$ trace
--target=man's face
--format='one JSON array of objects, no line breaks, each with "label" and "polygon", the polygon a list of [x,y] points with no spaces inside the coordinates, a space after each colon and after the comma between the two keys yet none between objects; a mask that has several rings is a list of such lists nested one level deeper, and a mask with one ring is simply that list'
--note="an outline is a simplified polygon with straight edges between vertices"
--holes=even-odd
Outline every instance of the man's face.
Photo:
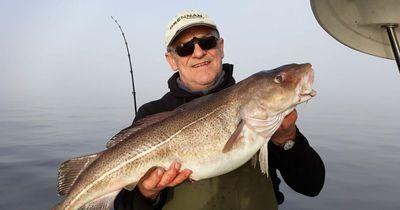
[{"label": "man's face", "polygon": [[171,67],[175,71],[179,71],[180,78],[184,85],[188,88],[195,91],[207,89],[214,84],[218,76],[222,70],[222,59],[224,55],[223,46],[223,38],[218,39],[216,47],[204,51],[197,42],[194,46],[194,50],[192,54],[185,56],[179,56],[175,51],[176,46],[191,41],[194,37],[201,38],[212,36],[219,37],[217,32],[209,27],[201,26],[196,27],[192,27],[180,33],[175,39],[170,46],[172,50],[166,53],[166,58]]}]

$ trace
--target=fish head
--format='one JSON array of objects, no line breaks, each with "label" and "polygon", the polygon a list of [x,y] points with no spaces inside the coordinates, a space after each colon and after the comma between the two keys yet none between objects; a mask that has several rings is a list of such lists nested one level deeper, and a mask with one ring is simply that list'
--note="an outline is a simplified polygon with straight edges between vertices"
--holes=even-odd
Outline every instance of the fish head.
[{"label": "fish head", "polygon": [[314,73],[310,63],[304,64],[290,64],[282,66],[272,70],[258,72],[251,77],[248,83],[247,87],[253,94],[248,94],[251,95],[247,103],[242,111],[242,114],[249,118],[264,120],[282,113],[285,116],[291,112],[299,104],[307,101],[316,95],[316,91],[312,89],[314,78]]}]

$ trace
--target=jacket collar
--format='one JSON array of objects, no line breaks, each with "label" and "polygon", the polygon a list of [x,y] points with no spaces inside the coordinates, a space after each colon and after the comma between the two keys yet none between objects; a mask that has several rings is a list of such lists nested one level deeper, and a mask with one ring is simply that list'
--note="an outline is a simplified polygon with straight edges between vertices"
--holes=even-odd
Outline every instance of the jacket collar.
[{"label": "jacket collar", "polygon": [[179,77],[179,73],[177,72],[172,75],[168,81],[168,86],[170,90],[170,93],[174,95],[176,97],[181,97],[185,98],[190,97],[196,97],[204,95],[211,93],[217,92],[236,83],[233,77],[233,65],[231,64],[227,64],[227,63],[222,66],[224,72],[225,72],[221,81],[214,87],[206,93],[202,92],[192,92],[183,88],[180,87],[177,81]]}]

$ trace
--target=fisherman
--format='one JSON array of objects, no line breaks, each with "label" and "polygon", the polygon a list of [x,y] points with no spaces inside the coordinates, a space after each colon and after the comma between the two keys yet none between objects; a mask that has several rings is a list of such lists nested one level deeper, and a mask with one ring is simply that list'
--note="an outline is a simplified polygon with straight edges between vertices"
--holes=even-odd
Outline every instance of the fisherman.
[{"label": "fisherman", "polygon": [[[277,169],[288,185],[295,191],[308,196],[317,196],[323,187],[325,176],[325,168],[321,159],[295,125],[297,118],[296,109],[284,118],[284,121],[268,143],[269,177],[249,163],[227,174],[205,180],[190,182],[191,169],[180,168],[180,162],[173,162],[168,169],[155,166],[146,173],[132,191],[123,189],[113,203],[116,210],[127,209],[143,210],[151,209],[272,209],[284,201],[284,196],[279,190],[280,179],[277,174]],[[224,40],[220,35],[216,25],[207,14],[192,10],[182,12],[172,19],[167,26],[165,37],[166,50],[165,57],[171,68],[175,72],[168,81],[170,91],[164,95],[161,99],[147,103],[140,107],[136,116],[134,122],[149,115],[172,110],[185,103],[202,96],[220,91],[235,84],[233,76],[233,65],[221,63],[224,56]]]}]

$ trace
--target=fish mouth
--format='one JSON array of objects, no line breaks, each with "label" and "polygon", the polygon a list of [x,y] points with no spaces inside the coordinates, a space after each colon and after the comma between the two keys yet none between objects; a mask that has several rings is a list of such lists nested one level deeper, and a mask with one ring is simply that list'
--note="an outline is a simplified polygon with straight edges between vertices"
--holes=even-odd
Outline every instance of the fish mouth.
[{"label": "fish mouth", "polygon": [[309,91],[305,91],[305,92],[300,94],[299,96],[301,97],[308,96],[312,97],[316,96],[317,92],[313,89]]},{"label": "fish mouth", "polygon": [[304,92],[299,94],[299,103],[305,102],[311,99],[311,98],[316,96],[317,94],[317,92],[313,89],[312,89],[308,91],[304,91]]},{"label": "fish mouth", "polygon": [[312,69],[310,64],[308,65],[307,66],[307,70],[302,79],[301,80],[301,84],[302,84],[299,88],[300,91],[298,91],[299,103],[304,102],[309,100],[317,95],[317,93],[312,87],[314,80],[314,70]]}]

